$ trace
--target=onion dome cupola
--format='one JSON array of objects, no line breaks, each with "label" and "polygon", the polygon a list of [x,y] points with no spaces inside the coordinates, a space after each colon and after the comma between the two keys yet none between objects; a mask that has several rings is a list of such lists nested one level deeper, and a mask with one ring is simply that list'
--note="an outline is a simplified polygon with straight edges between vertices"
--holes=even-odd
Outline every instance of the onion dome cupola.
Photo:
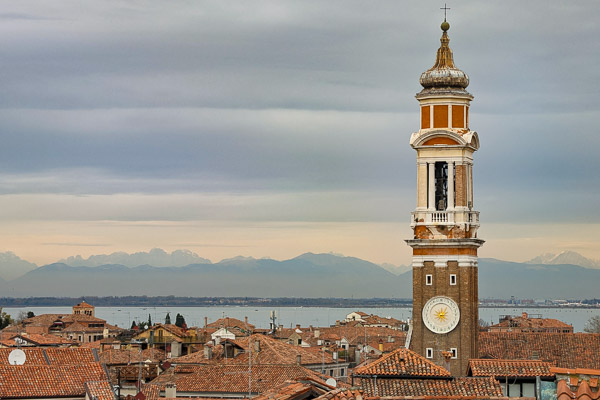
[{"label": "onion dome cupola", "polygon": [[437,52],[435,64],[429,69],[421,74],[420,82],[424,89],[421,93],[429,91],[447,90],[463,91],[469,84],[469,78],[467,74],[455,66],[452,51],[449,46],[449,37],[447,32],[451,25],[445,20],[441,25],[443,33],[440,40],[441,45]]},{"label": "onion dome cupola", "polygon": [[[453,53],[449,46],[449,40],[448,32],[450,25],[446,20],[440,25],[443,32],[440,40],[441,44],[437,52],[435,64],[420,75],[420,83],[424,88],[416,95],[421,107],[421,129],[418,135],[423,139],[427,139],[422,135],[428,131],[443,129],[450,135],[462,136],[475,151],[478,147],[477,137],[474,141],[470,140],[470,133],[468,120],[470,103],[474,98],[466,89],[469,84],[469,78],[467,74],[455,66],[453,58]],[[416,142],[410,141],[413,147],[420,145]],[[460,144],[463,141],[456,139]]]}]

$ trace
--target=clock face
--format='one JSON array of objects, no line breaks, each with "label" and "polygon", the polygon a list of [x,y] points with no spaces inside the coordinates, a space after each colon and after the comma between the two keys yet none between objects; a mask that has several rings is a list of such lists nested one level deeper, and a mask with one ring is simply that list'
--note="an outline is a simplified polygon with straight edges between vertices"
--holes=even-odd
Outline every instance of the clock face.
[{"label": "clock face", "polygon": [[423,321],[426,327],[431,331],[435,333],[447,333],[453,330],[457,325],[460,318],[460,313],[459,308],[455,301],[445,296],[437,296],[428,300],[423,308],[422,315]]}]

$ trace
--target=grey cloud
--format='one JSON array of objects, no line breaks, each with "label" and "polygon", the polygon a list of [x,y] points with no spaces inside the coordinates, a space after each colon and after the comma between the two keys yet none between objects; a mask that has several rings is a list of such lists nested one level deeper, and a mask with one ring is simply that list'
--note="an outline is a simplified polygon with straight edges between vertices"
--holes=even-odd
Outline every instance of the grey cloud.
[{"label": "grey cloud", "polygon": [[[49,193],[79,196],[122,194],[147,195],[237,193],[250,199],[257,194],[282,197],[241,207],[206,208],[216,215],[234,218],[294,219],[379,220],[414,207],[415,154],[408,145],[409,134],[418,128],[418,105],[413,96],[419,90],[418,75],[432,65],[439,42],[441,14],[436,7],[415,2],[299,1],[204,1],[173,5],[158,1],[139,3],[107,2],[64,2],[52,5],[21,1],[5,9],[6,24],[0,27],[4,40],[0,75],[3,89],[0,93],[0,194]],[[498,221],[555,218],[583,220],[596,208],[593,200],[600,186],[596,151],[600,144],[592,126],[597,126],[600,85],[595,69],[600,60],[596,6],[592,1],[551,5],[543,1],[515,2],[468,2],[454,6],[449,15],[451,44],[457,65],[470,75],[474,102],[471,109],[471,126],[480,133],[483,148],[476,154],[475,187],[483,217]],[[191,202],[166,215],[153,205],[146,209],[116,205],[94,217],[180,219],[206,217]],[[70,218],[85,218],[87,203],[81,205]],[[295,195],[294,211],[284,208],[290,194]],[[40,21],[18,17],[38,14]],[[362,191],[373,197],[354,199]],[[58,205],[58,215],[70,216]],[[577,204],[577,209],[564,207],[564,203]]]}]

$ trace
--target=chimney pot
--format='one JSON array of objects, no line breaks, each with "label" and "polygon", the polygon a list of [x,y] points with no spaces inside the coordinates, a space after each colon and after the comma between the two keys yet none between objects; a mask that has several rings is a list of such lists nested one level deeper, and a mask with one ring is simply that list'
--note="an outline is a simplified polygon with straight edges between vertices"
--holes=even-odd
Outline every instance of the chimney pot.
[{"label": "chimney pot", "polygon": [[296,329],[300,329],[301,324],[300,326],[300,324],[296,324]]},{"label": "chimney pot", "polygon": [[176,395],[177,391],[176,390],[176,384],[172,383],[167,383],[165,386],[165,397],[170,398],[174,398],[178,397]]},{"label": "chimney pot", "polygon": [[297,364],[300,365],[301,365],[301,356],[299,353],[296,358]]},{"label": "chimney pot", "polygon": [[528,313],[526,312],[522,312],[522,317],[523,319],[527,319],[528,317]]}]

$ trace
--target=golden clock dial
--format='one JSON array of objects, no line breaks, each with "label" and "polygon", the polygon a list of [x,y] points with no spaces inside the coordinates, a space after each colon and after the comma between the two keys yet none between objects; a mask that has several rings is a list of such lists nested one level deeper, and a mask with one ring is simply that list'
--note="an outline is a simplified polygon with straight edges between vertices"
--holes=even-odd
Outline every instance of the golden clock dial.
[{"label": "golden clock dial", "polygon": [[435,333],[447,333],[453,330],[457,326],[460,319],[460,311],[458,306],[454,300],[444,296],[437,296],[428,300],[423,308],[422,315],[423,321],[426,327],[431,331]]}]

